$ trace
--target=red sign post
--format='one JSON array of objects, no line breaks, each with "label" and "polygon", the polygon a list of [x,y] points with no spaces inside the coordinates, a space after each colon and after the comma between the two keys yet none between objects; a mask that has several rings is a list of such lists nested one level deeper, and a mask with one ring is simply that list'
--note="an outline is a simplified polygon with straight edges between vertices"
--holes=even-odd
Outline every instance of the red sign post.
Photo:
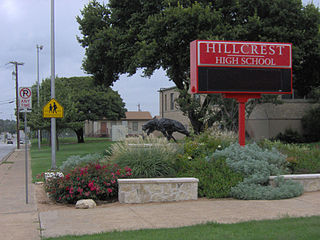
[{"label": "red sign post", "polygon": [[251,98],[260,98],[262,94],[292,94],[292,45],[288,43],[245,42],[218,41],[202,40],[196,40],[190,43],[190,89],[191,93],[222,93],[224,97],[237,99],[239,106],[239,145],[245,146],[245,103]]}]

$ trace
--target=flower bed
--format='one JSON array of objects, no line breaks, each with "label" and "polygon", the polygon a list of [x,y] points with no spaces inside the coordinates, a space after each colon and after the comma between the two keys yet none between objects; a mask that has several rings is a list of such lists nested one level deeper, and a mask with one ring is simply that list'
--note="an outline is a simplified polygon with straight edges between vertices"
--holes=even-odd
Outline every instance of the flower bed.
[{"label": "flower bed", "polygon": [[67,203],[74,203],[78,200],[83,199],[104,200],[111,200],[117,197],[118,191],[117,179],[126,177],[131,176],[131,169],[126,166],[123,170],[116,165],[107,164],[109,165],[102,165],[98,163],[91,163],[83,167],[78,167],[73,170],[69,173],[64,176],[52,178],[50,181],[46,181],[45,186],[46,191],[48,192],[51,198],[58,202]]}]

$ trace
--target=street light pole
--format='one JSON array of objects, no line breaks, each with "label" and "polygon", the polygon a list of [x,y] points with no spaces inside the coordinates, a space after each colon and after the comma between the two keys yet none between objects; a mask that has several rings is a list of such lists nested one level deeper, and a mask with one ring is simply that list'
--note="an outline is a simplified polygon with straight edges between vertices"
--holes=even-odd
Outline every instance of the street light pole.
[{"label": "street light pole", "polygon": [[[54,18],[54,0],[51,0],[51,98],[55,98],[55,43]],[[51,118],[51,151],[51,166],[52,170],[56,170],[56,120],[55,118]]]},{"label": "street light pole", "polygon": [[[36,46],[37,50],[37,100],[38,108],[40,108],[40,104],[39,100],[40,96],[39,89],[39,51],[43,49],[43,47],[41,44],[39,47],[38,43]],[[40,151],[41,147],[41,131],[42,130],[38,129],[38,148]]]}]

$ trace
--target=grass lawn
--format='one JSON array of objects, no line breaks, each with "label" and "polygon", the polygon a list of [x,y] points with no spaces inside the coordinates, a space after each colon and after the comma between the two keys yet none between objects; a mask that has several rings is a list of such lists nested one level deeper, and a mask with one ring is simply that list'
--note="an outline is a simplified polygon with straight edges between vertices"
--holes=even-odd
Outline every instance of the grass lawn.
[{"label": "grass lawn", "polygon": [[220,240],[285,240],[316,240],[320,239],[320,216],[315,217],[299,218],[285,218],[278,220],[252,221],[234,224],[223,224],[211,223],[187,227],[168,229],[156,229],[132,231],[116,232],[102,233],[93,235],[75,236],[68,236],[56,238],[46,238],[46,240],[69,240],[73,239],[78,240],[105,240],[109,239],[126,240],[154,240]]},{"label": "grass lawn", "polygon": [[[58,168],[69,156],[76,155],[80,155],[82,156],[91,153],[102,153],[113,143],[109,139],[103,138],[86,138],[84,143],[78,144],[76,138],[64,138],[60,140],[59,144],[60,148],[59,151],[56,151],[56,164]],[[39,151],[38,146],[36,139],[32,142],[31,153],[31,159],[32,159],[31,163],[33,180],[36,181],[36,175],[46,171],[51,168],[51,148],[47,145],[42,145]]]}]

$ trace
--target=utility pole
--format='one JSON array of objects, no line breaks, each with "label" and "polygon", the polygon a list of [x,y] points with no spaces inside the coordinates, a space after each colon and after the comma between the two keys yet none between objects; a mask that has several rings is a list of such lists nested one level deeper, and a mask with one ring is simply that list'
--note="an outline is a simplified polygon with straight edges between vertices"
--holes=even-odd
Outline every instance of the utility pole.
[{"label": "utility pole", "polygon": [[[36,47],[37,49],[37,102],[38,108],[40,108],[40,104],[39,100],[40,96],[39,89],[39,51],[43,49],[43,47],[41,44],[39,47],[37,43]],[[42,130],[38,129],[38,148],[40,151],[41,147],[41,131]]]},{"label": "utility pole", "polygon": [[[21,65],[21,66],[25,64],[20,62],[14,61],[12,61],[8,63],[15,65],[15,72],[16,90],[16,114],[17,112],[16,118],[17,126],[16,124],[17,134],[17,149],[20,149],[20,141],[19,124],[19,104],[18,95],[19,97],[18,88],[18,66]],[[27,144],[26,142],[25,144]]]}]

